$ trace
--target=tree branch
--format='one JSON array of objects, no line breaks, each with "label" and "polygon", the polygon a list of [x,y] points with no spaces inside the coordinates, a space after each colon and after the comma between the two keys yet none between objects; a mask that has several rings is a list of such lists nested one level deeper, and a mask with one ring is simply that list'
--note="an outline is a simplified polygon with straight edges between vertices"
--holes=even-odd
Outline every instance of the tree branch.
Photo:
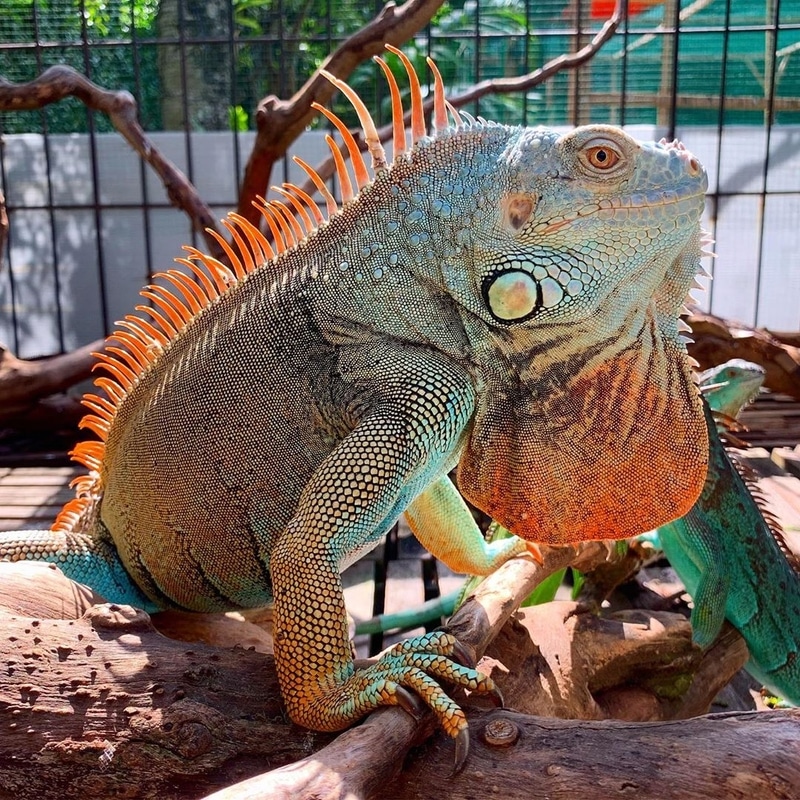
[{"label": "tree branch", "polygon": [[[286,152],[291,144],[313,120],[317,113],[311,109],[311,102],[326,103],[336,90],[320,73],[318,69],[288,102],[269,95],[260,103],[256,114],[257,130],[256,141],[246,167],[237,212],[256,225],[261,221],[260,213],[251,205],[258,195],[265,196],[270,183],[273,166]],[[346,79],[360,63],[370,57],[381,53],[386,43],[398,46],[427,24],[442,4],[443,0],[409,0],[400,6],[390,1],[372,21],[344,42],[323,62],[320,69],[325,69],[341,79]]]},{"label": "tree branch", "polygon": [[32,81],[17,84],[0,77],[0,111],[36,110],[69,97],[75,97],[89,108],[105,113],[117,130],[141,158],[149,164],[161,179],[171,203],[186,213],[195,228],[203,237],[210,253],[219,258],[225,256],[217,241],[206,232],[207,227],[216,230],[216,221],[207,204],[201,199],[194,186],[183,173],[156,148],[138,122],[136,101],[130,93],[124,90],[114,91],[103,89],[69,66],[55,64]]},{"label": "tree branch", "polygon": [[[617,0],[612,15],[586,46],[573,53],[560,55],[536,70],[515,78],[502,78],[486,80],[475,85],[460,94],[448,97],[448,101],[454,108],[461,108],[487,95],[522,92],[540,84],[564,70],[577,68],[593,58],[612,37],[624,18],[625,0]],[[331,179],[335,171],[335,163],[332,155],[314,168],[323,180]],[[380,142],[387,142],[392,136],[392,125],[388,124],[378,130]],[[367,150],[361,129],[353,129],[352,133],[362,151]],[[316,189],[310,178],[300,187],[312,196]],[[424,104],[425,113],[429,114],[433,106],[433,99],[428,99]],[[342,143],[339,150],[345,158],[350,157],[346,148]],[[410,110],[404,117],[406,125],[410,125]],[[342,77],[329,68],[338,77]]]}]

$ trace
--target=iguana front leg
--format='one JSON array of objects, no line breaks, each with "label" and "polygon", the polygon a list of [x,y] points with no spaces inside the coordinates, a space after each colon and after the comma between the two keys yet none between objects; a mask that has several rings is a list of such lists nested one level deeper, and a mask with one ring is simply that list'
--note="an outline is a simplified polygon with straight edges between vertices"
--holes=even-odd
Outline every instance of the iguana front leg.
[{"label": "iguana front leg", "polygon": [[402,358],[395,354],[385,371],[372,362],[368,371],[381,370],[382,380],[369,383],[381,387],[381,396],[368,398],[376,406],[320,465],[302,493],[296,513],[273,550],[269,565],[273,581],[276,667],[289,714],[298,723],[319,730],[340,730],[381,705],[404,704],[403,686],[412,689],[434,710],[443,728],[454,737],[467,732],[464,714],[433,678],[438,678],[482,693],[494,690],[493,683],[476,671],[450,660],[457,646],[454,637],[435,632],[398,645],[368,669],[355,672],[350,653],[340,572],[341,567],[375,542],[417,494],[452,463],[473,408],[472,388],[466,375],[451,364],[438,366],[407,360],[408,370],[403,369]]}]

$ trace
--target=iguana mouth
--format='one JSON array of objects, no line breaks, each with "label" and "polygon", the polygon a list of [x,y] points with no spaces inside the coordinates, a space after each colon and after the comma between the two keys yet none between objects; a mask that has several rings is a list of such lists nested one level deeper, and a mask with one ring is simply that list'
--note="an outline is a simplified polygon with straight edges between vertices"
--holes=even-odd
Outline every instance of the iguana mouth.
[{"label": "iguana mouth", "polygon": [[571,214],[549,222],[542,228],[537,229],[537,233],[544,234],[549,234],[560,230],[575,222],[592,217],[602,218],[610,214],[622,219],[630,212],[645,209],[652,209],[678,206],[682,204],[686,206],[685,212],[676,211],[676,216],[681,213],[696,213],[698,219],[703,206],[696,202],[705,198],[705,190],[683,195],[677,195],[673,192],[665,192],[663,196],[659,195],[648,196],[636,195],[614,197],[601,200],[594,204],[584,206]]}]

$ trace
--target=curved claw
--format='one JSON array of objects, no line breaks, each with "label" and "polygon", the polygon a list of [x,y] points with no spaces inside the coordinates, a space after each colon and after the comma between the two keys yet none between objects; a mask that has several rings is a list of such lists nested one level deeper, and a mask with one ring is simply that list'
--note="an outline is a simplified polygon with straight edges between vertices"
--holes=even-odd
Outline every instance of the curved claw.
[{"label": "curved claw", "polygon": [[502,693],[498,687],[495,684],[491,690],[492,691],[487,692],[487,696],[491,698],[497,708],[505,708],[504,699]]},{"label": "curved claw", "polygon": [[527,541],[526,544],[528,556],[529,554],[537,564],[542,565],[544,564],[544,558],[539,544],[531,541]]},{"label": "curved claw", "polygon": [[453,772],[450,777],[452,777],[459,773],[463,768],[469,753],[469,732],[467,727],[460,730],[455,738],[455,760]]},{"label": "curved claw", "polygon": [[419,696],[398,685],[395,690],[395,695],[397,699],[397,704],[412,717],[415,721],[419,721],[425,714],[428,710],[427,706]]}]

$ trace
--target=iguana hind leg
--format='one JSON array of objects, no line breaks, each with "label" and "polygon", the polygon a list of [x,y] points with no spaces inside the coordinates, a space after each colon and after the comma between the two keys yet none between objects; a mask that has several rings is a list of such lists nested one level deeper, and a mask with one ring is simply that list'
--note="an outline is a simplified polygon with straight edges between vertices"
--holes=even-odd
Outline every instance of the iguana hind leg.
[{"label": "iguana hind leg", "polygon": [[470,575],[488,575],[508,559],[518,554],[531,551],[531,543],[516,537],[488,541],[484,538],[464,500],[450,479],[445,475],[430,486],[409,505],[405,512],[406,519],[412,531],[425,548],[454,571]]}]

